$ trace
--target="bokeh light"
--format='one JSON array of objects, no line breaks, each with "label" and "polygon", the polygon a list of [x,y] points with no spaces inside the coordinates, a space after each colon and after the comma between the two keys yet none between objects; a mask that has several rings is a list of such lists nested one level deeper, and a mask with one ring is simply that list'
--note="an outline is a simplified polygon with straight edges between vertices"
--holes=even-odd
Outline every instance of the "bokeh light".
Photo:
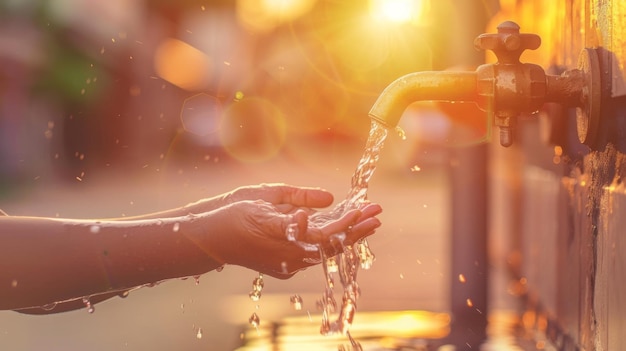
[{"label": "bokeh light", "polygon": [[223,148],[233,157],[244,162],[259,162],[267,160],[277,155],[282,148],[286,138],[286,121],[280,110],[267,100],[252,97],[243,99],[230,105],[226,110],[220,124],[220,138]]},{"label": "bokeh light", "polygon": [[198,90],[204,87],[208,84],[212,65],[209,57],[201,51],[190,45],[182,41],[173,38],[169,38],[162,41],[155,52],[154,59],[154,66],[157,73],[161,78],[183,89],[191,91]]},{"label": "bokeh light", "polygon": [[205,137],[216,133],[218,129],[220,116],[222,112],[222,106],[220,101],[215,97],[204,93],[200,93],[185,100],[181,112],[181,120],[183,127],[186,131],[198,136]]}]

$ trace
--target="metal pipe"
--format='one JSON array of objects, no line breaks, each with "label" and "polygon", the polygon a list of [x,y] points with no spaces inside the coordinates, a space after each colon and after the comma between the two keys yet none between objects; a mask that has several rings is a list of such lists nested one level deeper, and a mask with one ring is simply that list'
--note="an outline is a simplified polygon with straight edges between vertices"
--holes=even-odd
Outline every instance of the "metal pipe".
[{"label": "metal pipe", "polygon": [[416,72],[405,75],[392,82],[380,95],[369,112],[369,117],[388,127],[396,127],[404,111],[411,103],[419,101],[445,101],[468,102],[478,100],[477,89],[477,79],[476,72],[434,71],[426,71],[424,72]]}]

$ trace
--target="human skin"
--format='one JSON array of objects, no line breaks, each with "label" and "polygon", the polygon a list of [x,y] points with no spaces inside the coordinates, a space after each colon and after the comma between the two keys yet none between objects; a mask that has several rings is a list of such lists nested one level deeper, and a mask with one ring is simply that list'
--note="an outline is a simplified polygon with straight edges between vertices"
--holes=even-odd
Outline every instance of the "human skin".
[{"label": "human skin", "polygon": [[[281,184],[264,184],[239,188],[227,193],[174,209],[130,218],[112,219],[67,219],[0,215],[0,309],[38,314],[55,313],[84,307],[83,298],[88,298],[91,305],[134,288],[174,278],[198,276],[228,264],[239,265],[281,279],[289,278],[298,271],[318,262],[321,248],[327,255],[339,254],[342,244],[351,244],[373,233],[380,223],[376,216],[382,211],[378,204],[367,204],[363,208],[346,212],[343,216],[320,227],[309,227],[308,218],[318,208],[328,207],[333,201],[333,195],[321,189],[298,187]],[[295,239],[286,234],[290,226],[297,233]],[[40,307],[52,304],[56,307],[50,310]]]}]

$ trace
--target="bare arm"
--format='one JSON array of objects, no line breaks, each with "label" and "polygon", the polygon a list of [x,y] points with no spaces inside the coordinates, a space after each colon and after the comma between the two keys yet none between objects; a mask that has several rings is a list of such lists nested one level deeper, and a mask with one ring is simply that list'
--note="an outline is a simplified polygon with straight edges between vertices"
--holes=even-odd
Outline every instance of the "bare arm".
[{"label": "bare arm", "polygon": [[183,217],[148,220],[121,221],[71,220],[6,216],[0,218],[0,231],[2,235],[0,249],[0,309],[11,309],[37,306],[105,293],[116,292],[171,278],[201,274],[221,266],[192,241],[191,236],[199,236],[205,230],[197,226],[204,221],[190,221]]},{"label": "bare arm", "polygon": [[[321,248],[331,254],[338,251],[335,233],[347,233],[341,240],[350,244],[372,233],[381,223],[374,217],[381,212],[380,206],[371,204],[360,210],[352,210],[321,228],[308,228],[308,217],[313,211],[308,207],[324,207],[332,203],[332,195],[322,190],[281,185],[264,185],[238,189],[225,195],[170,211],[122,220],[82,220],[0,216],[0,309],[14,309],[33,313],[53,313],[82,307],[82,297],[91,297],[92,304],[132,288],[173,278],[200,275],[225,264],[239,265],[280,278],[288,278],[299,270],[315,263]],[[286,237],[287,228],[295,224],[299,233],[296,241]],[[38,307],[58,302],[62,305],[49,312]],[[253,201],[246,198],[260,198]]]}]

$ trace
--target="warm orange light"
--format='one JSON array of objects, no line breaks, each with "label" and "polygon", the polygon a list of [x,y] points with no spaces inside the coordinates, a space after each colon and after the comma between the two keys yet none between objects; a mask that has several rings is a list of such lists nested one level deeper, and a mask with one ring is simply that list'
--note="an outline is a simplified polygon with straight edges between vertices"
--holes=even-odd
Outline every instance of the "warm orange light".
[{"label": "warm orange light", "polygon": [[154,67],[159,77],[181,88],[192,91],[202,89],[208,83],[211,67],[211,63],[208,56],[194,47],[182,41],[175,39],[165,39],[158,47],[154,56]]},{"label": "warm orange light", "polygon": [[270,30],[282,23],[296,19],[309,11],[313,6],[316,0],[237,0],[237,16],[241,23],[248,28],[256,31],[263,32]]},{"label": "warm orange light", "polygon": [[422,0],[371,0],[370,7],[370,12],[373,17],[379,20],[398,23],[404,23],[417,20],[421,17],[423,10],[424,4]]}]

